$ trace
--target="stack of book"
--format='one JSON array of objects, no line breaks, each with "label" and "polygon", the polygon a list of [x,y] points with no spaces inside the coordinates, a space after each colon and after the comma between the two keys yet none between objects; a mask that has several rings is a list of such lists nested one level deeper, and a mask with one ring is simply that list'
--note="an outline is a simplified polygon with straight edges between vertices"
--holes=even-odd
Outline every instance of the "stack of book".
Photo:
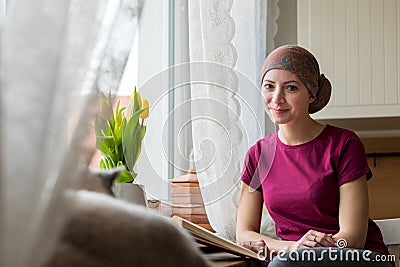
[{"label": "stack of book", "polygon": [[201,193],[196,173],[195,171],[188,171],[188,173],[179,177],[170,180],[171,184],[171,197],[172,211],[171,216],[178,216],[183,218],[193,223],[201,226],[207,229],[212,230],[207,217],[202,196]]}]

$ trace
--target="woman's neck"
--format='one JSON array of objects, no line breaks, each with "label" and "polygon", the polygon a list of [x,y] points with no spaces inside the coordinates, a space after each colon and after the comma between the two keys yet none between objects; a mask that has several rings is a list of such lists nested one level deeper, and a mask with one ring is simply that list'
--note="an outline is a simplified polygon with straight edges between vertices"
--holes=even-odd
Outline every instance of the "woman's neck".
[{"label": "woman's neck", "polygon": [[304,121],[295,125],[293,124],[284,124],[279,126],[278,137],[284,144],[289,145],[297,145],[305,143],[312,140],[318,136],[322,131],[326,127],[323,125],[310,118],[308,120]]}]

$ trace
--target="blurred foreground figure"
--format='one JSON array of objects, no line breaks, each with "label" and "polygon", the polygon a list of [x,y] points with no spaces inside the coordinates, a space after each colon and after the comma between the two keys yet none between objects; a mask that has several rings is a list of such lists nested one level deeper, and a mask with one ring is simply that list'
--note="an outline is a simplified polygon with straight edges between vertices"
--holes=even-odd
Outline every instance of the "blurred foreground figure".
[{"label": "blurred foreground figure", "polygon": [[98,266],[144,266],[195,266],[209,266],[200,254],[192,240],[166,218],[150,213],[143,207],[131,204],[112,197],[111,185],[118,174],[112,173],[104,174],[95,174],[86,170],[84,180],[84,188],[72,195],[70,215],[63,234],[52,255],[46,262],[45,267]]}]

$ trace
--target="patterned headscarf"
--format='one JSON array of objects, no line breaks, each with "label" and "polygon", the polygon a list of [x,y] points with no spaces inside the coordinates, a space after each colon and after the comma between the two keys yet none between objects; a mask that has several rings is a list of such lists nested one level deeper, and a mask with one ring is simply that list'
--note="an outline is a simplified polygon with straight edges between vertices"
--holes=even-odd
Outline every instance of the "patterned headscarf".
[{"label": "patterned headscarf", "polygon": [[290,45],[286,45],[277,48],[270,53],[266,59],[264,65],[261,80],[261,85],[265,75],[270,69],[277,69],[286,70],[296,74],[306,87],[315,101],[309,105],[309,113],[312,114],[322,109],[329,101],[331,93],[331,83],[320,71],[318,63],[314,56],[307,50],[299,46]]}]

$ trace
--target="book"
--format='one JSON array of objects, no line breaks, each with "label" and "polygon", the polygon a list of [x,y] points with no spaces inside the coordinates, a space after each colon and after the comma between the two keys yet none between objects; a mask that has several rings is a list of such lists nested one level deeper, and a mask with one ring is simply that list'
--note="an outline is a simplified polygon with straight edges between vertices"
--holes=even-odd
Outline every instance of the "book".
[{"label": "book", "polygon": [[187,206],[189,205],[184,206],[184,204],[181,204],[181,206],[173,206],[172,209],[172,213],[176,213],[192,215],[206,215],[206,211],[204,206],[196,205],[198,206]]},{"label": "book", "polygon": [[175,204],[175,205],[184,204],[192,204],[203,205],[203,199],[201,194],[176,194],[172,193],[171,198],[171,202]]},{"label": "book", "polygon": [[258,254],[235,243],[229,240],[216,235],[210,231],[199,226],[185,219],[178,216],[172,216],[171,220],[189,232],[197,242],[224,251],[240,256],[253,258],[261,260]]},{"label": "book", "polygon": [[171,192],[175,194],[193,194],[193,193],[197,194],[201,194],[201,191],[198,183],[183,184],[179,183],[171,183]]}]

